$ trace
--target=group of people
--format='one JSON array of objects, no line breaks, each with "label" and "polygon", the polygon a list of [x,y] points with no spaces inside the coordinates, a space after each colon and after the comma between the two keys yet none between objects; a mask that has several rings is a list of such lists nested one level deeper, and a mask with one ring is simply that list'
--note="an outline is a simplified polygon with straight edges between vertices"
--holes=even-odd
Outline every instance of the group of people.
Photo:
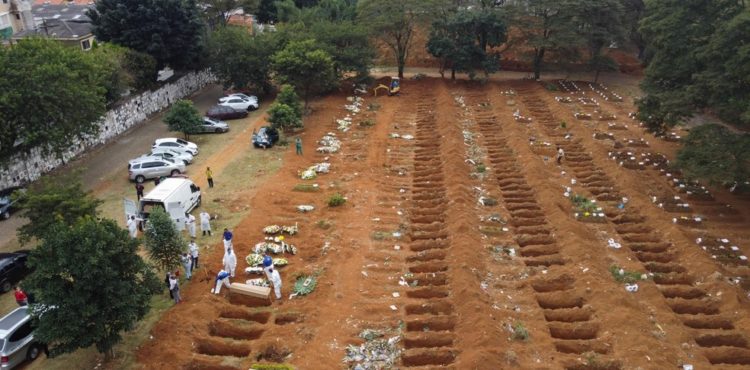
[{"label": "group of people", "polygon": [[[200,221],[200,228],[203,236],[212,236],[211,223],[210,225],[211,215],[204,210],[202,210],[199,215]],[[196,238],[196,218],[191,214],[185,212],[185,226],[191,238]]]}]

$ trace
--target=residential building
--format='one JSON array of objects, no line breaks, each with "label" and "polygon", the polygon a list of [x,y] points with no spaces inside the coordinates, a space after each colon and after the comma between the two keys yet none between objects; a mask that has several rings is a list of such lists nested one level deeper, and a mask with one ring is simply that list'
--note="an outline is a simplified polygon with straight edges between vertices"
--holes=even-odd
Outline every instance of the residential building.
[{"label": "residential building", "polygon": [[[89,2],[85,3],[81,1],[61,1],[37,1],[31,8],[34,26],[13,34],[11,40],[16,41],[28,37],[47,37],[61,42],[67,45],[78,47],[85,51],[92,48],[95,39],[92,30],[90,19],[86,13],[89,8],[93,7],[93,3]],[[21,0],[8,0],[12,2]]]}]

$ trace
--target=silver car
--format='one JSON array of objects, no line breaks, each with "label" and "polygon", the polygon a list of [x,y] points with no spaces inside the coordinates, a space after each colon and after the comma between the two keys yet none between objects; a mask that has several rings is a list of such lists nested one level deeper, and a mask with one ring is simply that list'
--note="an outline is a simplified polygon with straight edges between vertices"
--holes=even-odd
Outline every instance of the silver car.
[{"label": "silver car", "polygon": [[156,157],[143,157],[129,162],[128,169],[129,179],[141,183],[148,179],[158,178],[164,176],[174,176],[185,172],[186,168],[185,164],[182,162],[175,162],[167,159]]},{"label": "silver car", "polygon": [[28,313],[28,306],[23,306],[14,310],[0,320],[0,356],[1,360],[0,365],[3,369],[12,369],[26,360],[32,361],[37,358],[44,349],[43,345],[35,341],[34,338],[31,318]]},{"label": "silver car", "polygon": [[194,158],[190,153],[186,152],[181,152],[176,150],[165,148],[157,148],[152,150],[150,154],[144,155],[141,157],[151,156],[155,156],[170,159],[174,161],[182,160],[185,164],[191,164]]}]

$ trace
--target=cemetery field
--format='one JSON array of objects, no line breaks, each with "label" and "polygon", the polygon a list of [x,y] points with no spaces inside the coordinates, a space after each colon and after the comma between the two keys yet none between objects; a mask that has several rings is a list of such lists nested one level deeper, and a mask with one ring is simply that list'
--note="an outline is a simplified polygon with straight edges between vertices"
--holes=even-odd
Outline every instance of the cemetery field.
[{"label": "cemetery field", "polygon": [[[200,257],[202,266],[181,292],[185,301],[166,311],[137,352],[137,362],[148,369],[246,369],[257,363],[285,363],[300,369],[370,368],[375,364],[406,369],[549,369],[667,369],[690,363],[696,368],[740,369],[750,366],[748,291],[750,287],[750,197],[686,181],[671,165],[682,131],[657,138],[645,132],[629,114],[635,110],[631,96],[613,87],[579,81],[490,80],[487,84],[426,78],[404,80],[400,97],[337,93],[313,102],[302,133],[303,156],[296,156],[293,147],[281,153],[283,167],[259,182],[231,182],[238,189],[227,211],[247,212],[234,230],[234,245],[238,260],[236,283],[262,276],[246,273],[246,258],[270,235],[262,230],[269,225],[298,226],[298,233],[284,235],[284,242],[296,246],[297,254],[278,252],[289,264],[279,268],[283,281],[283,300],[266,305],[239,300],[224,291],[219,295],[209,294],[223,254],[218,235]],[[313,292],[289,299],[297,279],[315,278]],[[223,169],[225,179],[239,173],[248,169],[239,161]],[[338,193],[347,201],[330,207],[329,200]],[[300,173],[319,163],[315,176]],[[566,154],[557,164],[558,147]],[[299,205],[315,208],[301,213]]]}]

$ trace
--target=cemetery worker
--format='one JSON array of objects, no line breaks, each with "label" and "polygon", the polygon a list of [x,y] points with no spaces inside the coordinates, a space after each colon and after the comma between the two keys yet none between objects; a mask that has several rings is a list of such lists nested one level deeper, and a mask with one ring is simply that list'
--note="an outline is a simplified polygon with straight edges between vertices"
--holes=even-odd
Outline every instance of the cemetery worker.
[{"label": "cemetery worker", "polygon": [[183,253],[180,258],[182,264],[185,270],[185,275],[188,280],[192,279],[191,278],[192,266],[192,260],[191,256],[187,253]]},{"label": "cemetery worker", "polygon": [[233,235],[231,231],[224,227],[223,238],[225,253],[227,249],[232,247],[232,241]]},{"label": "cemetery worker", "polygon": [[179,289],[179,283],[177,278],[174,274],[170,274],[169,277],[170,291],[174,300],[176,304],[181,302],[181,299]]},{"label": "cemetery worker", "polygon": [[127,226],[131,238],[136,238],[137,236],[137,222],[134,215],[131,215],[128,220],[127,222]]},{"label": "cemetery worker", "polygon": [[195,217],[191,214],[187,213],[185,213],[186,218],[185,220],[185,224],[191,238],[195,238],[196,236],[196,224],[195,226],[196,221]]},{"label": "cemetery worker", "polygon": [[564,152],[564,150],[560,147],[558,145],[557,150],[557,163],[560,164],[565,155]]},{"label": "cemetery worker", "polygon": [[229,271],[232,278],[235,278],[235,273],[237,262],[236,254],[234,254],[231,247],[227,249],[223,259],[224,270]]},{"label": "cemetery worker", "polygon": [[19,306],[27,306],[28,304],[28,299],[27,295],[23,292],[19,286],[16,286],[15,289],[15,293],[14,293],[16,301]]},{"label": "cemetery worker", "polygon": [[209,188],[213,188],[214,186],[214,184],[212,176],[212,172],[209,166],[206,169],[206,177],[208,182]]},{"label": "cemetery worker", "polygon": [[271,280],[271,271],[273,268],[273,259],[266,253],[263,258],[263,271],[265,272],[266,276],[269,281]]},{"label": "cemetery worker", "polygon": [[135,187],[137,194],[137,199],[140,200],[144,195],[144,185],[141,183],[136,183]]},{"label": "cemetery worker", "polygon": [[300,137],[297,137],[295,141],[296,153],[298,155],[302,155],[302,141]]},{"label": "cemetery worker", "polygon": [[170,286],[170,278],[171,274],[168,272],[167,272],[164,280],[169,292],[170,296],[170,298],[173,298],[173,293]]},{"label": "cemetery worker", "polygon": [[216,280],[215,288],[211,289],[211,293],[218,294],[219,294],[221,289],[222,285],[227,286],[225,287],[230,288],[230,282],[229,280],[230,274],[226,271],[222,269],[218,274],[217,274],[215,282]]},{"label": "cemetery worker", "polygon": [[277,300],[280,300],[282,296],[281,295],[281,291],[282,283],[280,275],[278,271],[272,267],[270,269],[270,281],[274,287],[274,289],[275,295]]},{"label": "cemetery worker", "polygon": [[211,218],[210,214],[204,210],[199,214],[200,220],[200,224],[203,237],[204,236],[208,234],[210,237],[211,233],[210,218]]},{"label": "cemetery worker", "polygon": [[199,249],[195,241],[196,240],[191,240],[191,241],[188,246],[192,264],[191,263],[191,268],[194,269],[198,268],[199,253]]}]

